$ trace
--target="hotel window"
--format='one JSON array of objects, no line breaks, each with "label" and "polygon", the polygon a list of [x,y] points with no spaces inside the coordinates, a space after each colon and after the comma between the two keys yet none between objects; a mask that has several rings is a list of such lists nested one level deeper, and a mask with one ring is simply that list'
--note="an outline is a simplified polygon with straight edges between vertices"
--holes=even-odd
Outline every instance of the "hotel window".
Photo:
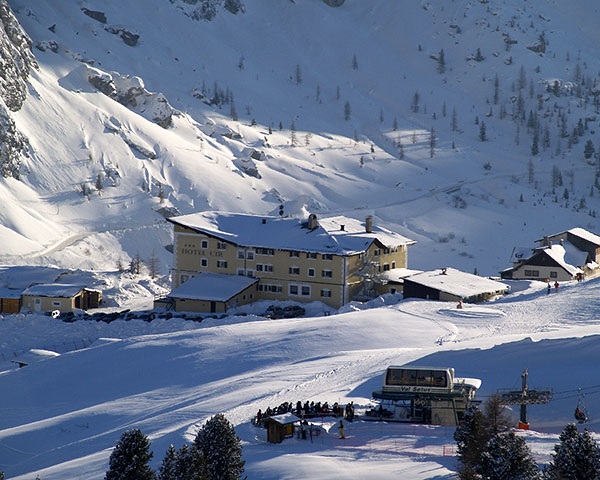
[{"label": "hotel window", "polygon": [[241,276],[245,276],[245,270],[242,268],[238,268],[237,270],[237,274]]},{"label": "hotel window", "polygon": [[315,277],[315,269],[313,268],[309,268],[308,271],[308,276],[311,277]]},{"label": "hotel window", "polygon": [[205,249],[208,248],[209,244],[208,240],[202,240],[201,243],[201,248]]},{"label": "hotel window", "polygon": [[254,260],[254,252],[252,251],[247,251],[246,254],[246,259],[249,260]]},{"label": "hotel window", "polygon": [[258,291],[262,291],[267,292],[281,294],[283,289],[281,285],[267,284],[259,284],[257,287]]},{"label": "hotel window", "polygon": [[311,290],[310,286],[304,285],[301,288],[301,295],[304,296],[310,296],[311,294]]},{"label": "hotel window", "polygon": [[322,277],[327,278],[332,278],[332,271],[330,270],[322,270]]},{"label": "hotel window", "polygon": [[289,267],[289,274],[292,275],[300,275],[300,269],[299,267],[291,266],[293,267]]},{"label": "hotel window", "polygon": [[208,259],[206,258],[202,258],[200,262],[201,267],[207,267],[208,265]]},{"label": "hotel window", "polygon": [[290,251],[290,257],[295,258],[299,258],[300,254],[300,252],[296,251]]},{"label": "hotel window", "polygon": [[551,271],[550,274],[550,278],[557,278],[557,272],[555,271]]},{"label": "hotel window", "polygon": [[271,264],[262,264],[258,263],[257,265],[256,263],[256,271],[265,272],[273,272],[273,265]]},{"label": "hotel window", "polygon": [[391,268],[394,269],[396,268],[396,263],[394,260],[391,265]]},{"label": "hotel window", "polygon": [[306,255],[306,258],[309,259],[317,259],[317,253],[312,252],[308,252]]},{"label": "hotel window", "polygon": [[228,245],[224,242],[217,242],[217,249],[220,250],[226,250],[227,246]]},{"label": "hotel window", "polygon": [[327,289],[322,289],[320,293],[320,296],[324,298],[331,298],[332,294],[331,290]]},{"label": "hotel window", "polygon": [[289,285],[289,294],[292,295],[298,295],[299,291],[299,286],[294,284],[290,284],[292,285]]},{"label": "hotel window", "polygon": [[383,268],[384,271],[389,271],[390,269],[390,265],[386,263],[384,263]]},{"label": "hotel window", "polygon": [[381,250],[379,249],[375,249],[374,252],[374,256],[380,256],[381,252]]},{"label": "hotel window", "polygon": [[256,254],[263,255],[268,255],[273,256],[274,254],[274,249],[258,247],[255,249],[256,253]]},{"label": "hotel window", "polygon": [[217,268],[223,268],[223,269],[227,268],[227,261],[223,260],[217,260]]},{"label": "hotel window", "polygon": [[246,270],[246,276],[248,277],[252,277],[252,279],[255,275],[254,274],[254,270],[250,269]]},{"label": "hotel window", "polygon": [[525,272],[525,276],[532,277],[539,277],[539,271],[537,270],[527,270],[526,268]]},{"label": "hotel window", "polygon": [[245,259],[245,254],[244,250],[238,250],[237,258],[240,259]]},{"label": "hotel window", "polygon": [[333,255],[331,254],[323,254],[322,256],[323,260],[327,260],[329,261],[333,260]]}]

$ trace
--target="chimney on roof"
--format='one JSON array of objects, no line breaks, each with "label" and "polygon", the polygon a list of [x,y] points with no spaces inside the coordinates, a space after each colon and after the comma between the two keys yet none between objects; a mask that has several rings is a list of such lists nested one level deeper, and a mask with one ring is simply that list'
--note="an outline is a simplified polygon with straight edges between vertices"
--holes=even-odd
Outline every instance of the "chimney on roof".
[{"label": "chimney on roof", "polygon": [[343,231],[345,230],[345,225],[343,224],[340,225],[340,230]]},{"label": "chimney on roof", "polygon": [[308,228],[311,230],[313,230],[317,228],[318,226],[317,215],[315,214],[310,214],[308,218]]},{"label": "chimney on roof", "polygon": [[262,220],[262,224],[266,224],[267,222],[267,221],[264,217]]},{"label": "chimney on roof", "polygon": [[547,246],[545,247],[551,246],[551,241],[548,236],[544,236],[543,239],[543,243],[542,241],[543,246]]},{"label": "chimney on roof", "polygon": [[373,231],[373,217],[370,215],[366,217],[365,222],[365,229],[366,233],[372,233]]}]

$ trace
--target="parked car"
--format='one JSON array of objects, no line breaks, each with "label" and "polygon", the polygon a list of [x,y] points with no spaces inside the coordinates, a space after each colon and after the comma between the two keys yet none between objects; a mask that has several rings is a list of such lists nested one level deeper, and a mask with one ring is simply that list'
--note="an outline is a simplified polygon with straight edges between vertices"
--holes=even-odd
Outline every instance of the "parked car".
[{"label": "parked car", "polygon": [[302,307],[295,305],[291,305],[293,306],[288,306],[283,309],[283,313],[285,318],[291,318],[303,316],[305,313],[305,309]]},{"label": "parked car", "polygon": [[273,319],[278,319],[283,318],[285,317],[284,312],[284,308],[278,306],[272,305],[267,308],[267,309],[264,315],[265,317]]}]

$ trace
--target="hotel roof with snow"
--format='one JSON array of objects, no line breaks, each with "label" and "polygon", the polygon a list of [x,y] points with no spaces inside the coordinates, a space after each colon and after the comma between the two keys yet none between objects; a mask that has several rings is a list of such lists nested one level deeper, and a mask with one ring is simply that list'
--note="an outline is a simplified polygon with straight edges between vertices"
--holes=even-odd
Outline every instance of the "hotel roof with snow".
[{"label": "hotel roof with snow", "polygon": [[369,229],[366,222],[343,216],[338,216],[319,219],[312,226],[309,221],[296,218],[214,212],[202,212],[169,218],[170,222],[243,247],[254,247],[348,255],[366,251],[376,241],[384,247],[390,248],[406,245],[411,245],[417,242],[375,224]]}]

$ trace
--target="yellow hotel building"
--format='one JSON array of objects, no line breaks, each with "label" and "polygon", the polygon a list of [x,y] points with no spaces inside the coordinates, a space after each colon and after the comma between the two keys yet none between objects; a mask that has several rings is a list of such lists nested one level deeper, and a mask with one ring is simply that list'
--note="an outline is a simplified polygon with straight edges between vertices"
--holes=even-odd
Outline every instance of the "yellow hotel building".
[{"label": "yellow hotel building", "polygon": [[319,219],[313,213],[306,219],[208,211],[169,218],[174,227],[174,263],[172,273],[173,290],[169,296],[176,311],[211,312],[225,312],[229,308],[260,300],[288,300],[300,302],[320,301],[335,309],[353,300],[362,300],[376,296],[373,279],[382,271],[407,267],[407,247],[415,242],[399,234],[374,225],[371,215],[363,221],[341,216]]}]

